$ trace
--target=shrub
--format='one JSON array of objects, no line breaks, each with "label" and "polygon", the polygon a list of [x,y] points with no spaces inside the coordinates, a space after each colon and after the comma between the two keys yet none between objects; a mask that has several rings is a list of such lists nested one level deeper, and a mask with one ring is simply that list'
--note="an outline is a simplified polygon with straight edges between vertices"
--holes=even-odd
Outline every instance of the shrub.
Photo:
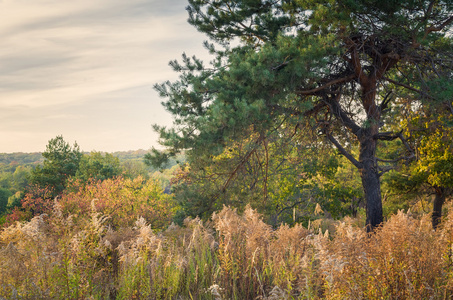
[{"label": "shrub", "polygon": [[133,179],[127,179],[120,177],[109,179],[102,181],[92,181],[87,184],[76,180],[70,182],[68,188],[59,201],[62,207],[63,213],[75,215],[79,217],[89,214],[91,202],[94,200],[94,204],[97,211],[109,216],[108,224],[114,228],[132,227],[138,215],[142,217],[151,225],[153,229],[161,229],[169,225],[175,210],[171,195],[164,194],[162,189],[157,182],[151,179],[146,181],[141,177]]}]

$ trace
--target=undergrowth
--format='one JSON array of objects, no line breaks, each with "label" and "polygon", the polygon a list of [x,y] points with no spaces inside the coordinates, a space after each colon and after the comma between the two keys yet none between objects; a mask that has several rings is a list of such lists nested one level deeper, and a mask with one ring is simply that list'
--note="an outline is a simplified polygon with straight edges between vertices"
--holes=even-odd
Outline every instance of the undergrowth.
[{"label": "undergrowth", "polygon": [[71,215],[63,214],[59,203],[55,202],[53,210],[47,214],[35,217],[29,222],[15,224],[4,229],[0,235],[0,297],[7,299],[265,299],[449,299],[453,296],[453,213],[451,208],[437,231],[432,230],[429,216],[416,217],[402,211],[391,217],[374,234],[369,234],[352,219],[345,219],[329,225],[331,232],[320,229],[283,225],[276,229],[264,223],[259,214],[249,207],[241,216],[233,209],[227,207],[214,215],[208,224],[198,219],[186,219],[183,226],[170,225],[166,230],[154,231],[145,218],[137,216],[134,226],[113,229],[108,226],[111,216],[105,215],[93,204],[90,213],[82,220],[79,215],[76,223]]}]

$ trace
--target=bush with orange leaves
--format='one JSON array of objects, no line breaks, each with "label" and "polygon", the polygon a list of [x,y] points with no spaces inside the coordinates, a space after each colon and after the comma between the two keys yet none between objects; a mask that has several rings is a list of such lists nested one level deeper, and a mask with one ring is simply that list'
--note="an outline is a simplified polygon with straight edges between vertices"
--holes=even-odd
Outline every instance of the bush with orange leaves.
[{"label": "bush with orange leaves", "polygon": [[107,224],[115,228],[126,227],[131,227],[139,216],[144,218],[154,229],[161,229],[167,226],[171,221],[175,211],[175,206],[171,195],[165,194],[159,184],[153,180],[145,180],[141,177],[130,179],[120,177],[101,181],[93,181],[86,184],[80,181],[72,181],[64,193],[58,200],[65,215],[72,214],[75,220],[79,217],[89,214],[92,200],[97,211],[109,217]]}]

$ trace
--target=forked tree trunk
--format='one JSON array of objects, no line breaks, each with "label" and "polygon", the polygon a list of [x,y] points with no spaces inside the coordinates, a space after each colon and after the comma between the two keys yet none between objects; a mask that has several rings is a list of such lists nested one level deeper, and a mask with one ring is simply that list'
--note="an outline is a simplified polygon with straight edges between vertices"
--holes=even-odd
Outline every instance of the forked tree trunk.
[{"label": "forked tree trunk", "polygon": [[436,188],[436,191],[433,205],[432,220],[432,225],[434,229],[438,229],[437,228],[441,220],[442,212],[442,207],[445,201],[445,194],[444,189],[440,187],[441,188]]},{"label": "forked tree trunk", "polygon": [[374,126],[370,126],[372,127],[365,130],[363,137],[360,142],[360,153],[359,160],[363,167],[360,169],[360,173],[366,202],[366,219],[367,231],[371,231],[383,222],[383,218],[382,203],[379,171],[377,167],[375,154],[376,152],[376,141],[373,137],[374,133],[377,132],[378,128]]}]

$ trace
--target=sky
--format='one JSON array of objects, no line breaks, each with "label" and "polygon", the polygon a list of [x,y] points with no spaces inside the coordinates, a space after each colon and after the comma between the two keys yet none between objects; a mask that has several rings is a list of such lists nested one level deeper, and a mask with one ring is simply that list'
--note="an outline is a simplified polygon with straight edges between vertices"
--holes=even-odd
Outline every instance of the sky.
[{"label": "sky", "polygon": [[163,100],[153,88],[153,84],[176,79],[178,75],[167,65],[170,60],[179,59],[182,53],[208,58],[207,53],[201,43],[207,38],[187,23],[186,0],[0,0],[0,153],[23,152],[44,152],[49,140],[61,134],[71,146],[75,141],[83,151],[102,151],[109,152],[156,148],[158,136],[152,129],[152,124],[171,126],[173,117],[160,105]]}]

